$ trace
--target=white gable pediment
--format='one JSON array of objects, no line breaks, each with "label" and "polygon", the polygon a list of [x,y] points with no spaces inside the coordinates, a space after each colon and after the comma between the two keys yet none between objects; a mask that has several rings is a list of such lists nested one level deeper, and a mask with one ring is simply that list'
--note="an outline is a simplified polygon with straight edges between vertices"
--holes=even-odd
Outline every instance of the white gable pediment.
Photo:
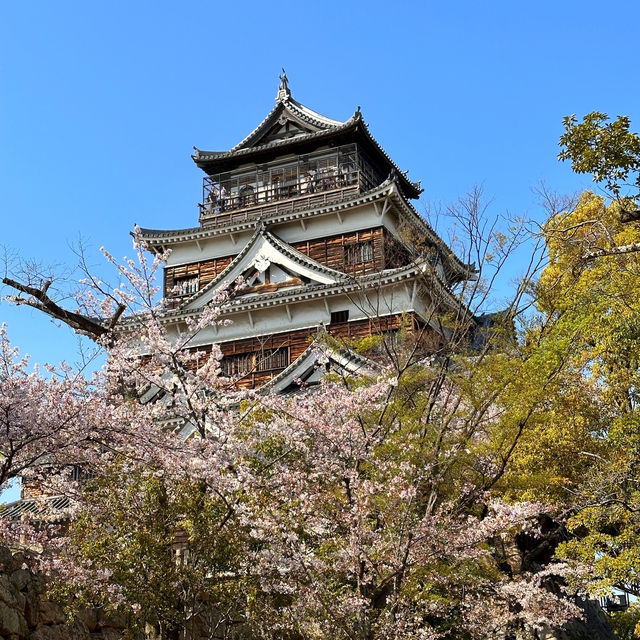
[{"label": "white gable pediment", "polygon": [[234,296],[256,296],[262,293],[272,293],[277,290],[298,288],[316,284],[328,285],[337,283],[348,278],[343,274],[324,266],[291,247],[263,228],[259,228],[243,250],[222,273],[203,289],[189,299],[180,307],[184,310],[193,310],[207,305],[220,287],[240,281],[240,286],[234,291]]}]

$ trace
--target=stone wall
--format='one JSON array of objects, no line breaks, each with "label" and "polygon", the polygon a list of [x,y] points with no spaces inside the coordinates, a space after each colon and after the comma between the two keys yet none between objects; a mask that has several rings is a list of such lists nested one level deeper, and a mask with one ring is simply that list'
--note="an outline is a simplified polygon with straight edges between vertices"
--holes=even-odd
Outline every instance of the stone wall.
[{"label": "stone wall", "polygon": [[13,553],[5,547],[0,547],[0,637],[4,640],[122,640],[124,624],[114,617],[106,618],[102,611],[90,610],[81,611],[73,623],[68,622],[60,605],[45,598],[42,578],[32,574],[25,566],[23,553]]}]

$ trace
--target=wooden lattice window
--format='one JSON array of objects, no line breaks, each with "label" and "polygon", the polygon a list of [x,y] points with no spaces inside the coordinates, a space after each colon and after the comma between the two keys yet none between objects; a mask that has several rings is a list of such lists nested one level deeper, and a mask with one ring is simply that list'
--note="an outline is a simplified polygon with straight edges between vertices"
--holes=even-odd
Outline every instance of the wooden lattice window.
[{"label": "wooden lattice window", "polygon": [[285,368],[289,363],[289,349],[285,347],[280,348],[265,350],[256,354],[256,371],[266,371]]},{"label": "wooden lattice window", "polygon": [[174,295],[179,296],[194,295],[199,289],[199,276],[187,276],[189,277],[175,278]]},{"label": "wooden lattice window", "polygon": [[374,257],[374,252],[373,241],[369,240],[345,246],[344,248],[345,256],[345,263],[347,266],[351,266],[365,263],[373,261]]},{"label": "wooden lattice window", "polygon": [[257,352],[252,352],[241,354],[236,354],[224,357],[221,362],[221,368],[223,376],[232,377],[238,376],[242,377],[254,372],[262,372],[287,368],[289,364],[289,347],[281,347],[276,349],[267,349]]},{"label": "wooden lattice window", "polygon": [[221,368],[223,375],[229,377],[248,374],[254,370],[254,360],[255,354],[251,353],[247,353],[243,354],[237,354],[225,357],[221,360]]}]

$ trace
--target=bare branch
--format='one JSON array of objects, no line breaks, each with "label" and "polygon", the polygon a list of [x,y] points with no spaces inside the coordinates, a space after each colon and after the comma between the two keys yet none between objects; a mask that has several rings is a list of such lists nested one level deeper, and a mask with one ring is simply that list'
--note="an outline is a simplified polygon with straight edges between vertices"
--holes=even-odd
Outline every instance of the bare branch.
[{"label": "bare branch", "polygon": [[618,255],[622,255],[640,252],[640,243],[631,243],[631,244],[606,248],[601,248],[589,251],[584,255],[584,260],[588,262],[596,259],[602,257]]},{"label": "bare branch", "polygon": [[99,339],[111,331],[124,311],[124,306],[120,304],[111,320],[106,326],[99,320],[65,309],[59,305],[48,296],[47,292],[52,282],[48,281],[40,288],[21,283],[5,276],[1,282],[22,293],[27,294],[29,298],[14,297],[12,301],[18,304],[25,304],[41,311],[52,317],[65,323],[75,331],[88,336],[95,340]]}]

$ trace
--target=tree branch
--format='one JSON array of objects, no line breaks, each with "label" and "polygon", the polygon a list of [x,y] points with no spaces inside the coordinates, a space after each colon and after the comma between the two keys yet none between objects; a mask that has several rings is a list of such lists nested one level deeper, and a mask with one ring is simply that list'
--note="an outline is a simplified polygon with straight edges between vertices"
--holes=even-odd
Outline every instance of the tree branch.
[{"label": "tree branch", "polygon": [[2,283],[30,296],[30,298],[23,298],[17,297],[12,300],[18,304],[26,304],[45,313],[50,316],[65,323],[75,331],[96,340],[111,332],[125,309],[124,305],[119,304],[113,316],[106,326],[98,320],[89,317],[63,308],[51,299],[47,293],[52,281],[46,281],[41,289],[4,277]]},{"label": "tree branch", "polygon": [[631,244],[606,248],[601,248],[589,251],[584,255],[584,260],[588,262],[596,259],[602,257],[627,254],[640,252],[640,243],[631,243]]},{"label": "tree branch", "polygon": [[630,211],[621,208],[620,215],[620,219],[622,223],[634,222],[640,220],[640,209],[637,209]]}]

